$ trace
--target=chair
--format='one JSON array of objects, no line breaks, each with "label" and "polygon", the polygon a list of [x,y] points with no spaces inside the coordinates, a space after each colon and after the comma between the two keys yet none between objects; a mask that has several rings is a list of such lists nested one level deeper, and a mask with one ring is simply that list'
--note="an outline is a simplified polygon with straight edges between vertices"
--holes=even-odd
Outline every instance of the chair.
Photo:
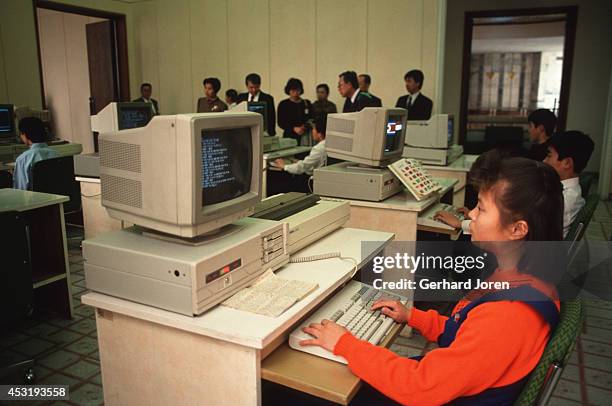
[{"label": "chair", "polygon": [[572,251],[576,242],[582,240],[583,237],[595,211],[600,199],[598,193],[593,193],[586,198],[584,207],[579,211],[570,228],[565,238],[565,241],[571,242],[569,251]]},{"label": "chair", "polygon": [[582,172],[579,176],[579,185],[580,183],[582,193],[582,197],[586,199],[589,194],[590,189],[595,182],[597,178],[597,174],[593,172]]},{"label": "chair", "polygon": [[[3,265],[0,269],[0,331],[8,331],[6,327],[14,324],[30,315],[32,311],[33,292],[31,262],[29,256],[27,228],[26,220],[16,212],[1,212],[0,217],[0,227],[7,238],[3,238]],[[33,358],[6,365],[0,364],[0,379],[18,372],[23,372],[24,381],[31,384],[35,378],[33,370],[34,362]]]},{"label": "chair", "polygon": [[0,170],[0,189],[3,188],[12,188],[13,186],[13,178],[10,172],[2,170]]},{"label": "chair", "polygon": [[577,297],[573,300],[561,303],[560,320],[547,345],[541,358],[514,405],[518,406],[537,405],[546,405],[551,396],[574,347],[576,341],[580,332],[584,316],[584,309],[581,297]]},{"label": "chair", "polygon": [[72,156],[63,156],[39,161],[34,164],[32,170],[32,191],[68,196],[70,200],[64,203],[64,213],[68,214],[81,211],[81,203],[80,184],[75,180],[74,169],[74,162]]}]

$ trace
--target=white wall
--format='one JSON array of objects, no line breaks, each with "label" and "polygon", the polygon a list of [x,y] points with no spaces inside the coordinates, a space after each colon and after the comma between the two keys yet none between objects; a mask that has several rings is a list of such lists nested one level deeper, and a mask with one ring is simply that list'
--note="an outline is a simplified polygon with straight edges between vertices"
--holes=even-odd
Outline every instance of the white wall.
[{"label": "white wall", "polygon": [[85,153],[94,152],[89,115],[89,105],[90,89],[86,35],[86,24],[103,21],[102,19],[44,9],[38,9],[39,37],[41,61],[43,72],[43,82],[46,106],[50,110],[54,125],[55,135],[60,138],[82,144]]},{"label": "white wall", "polygon": [[[33,2],[28,0],[0,0],[0,103],[10,103],[20,106],[28,106],[39,109],[42,105],[41,94],[41,80],[38,63],[39,59],[36,40]],[[117,13],[126,15],[130,85],[131,95],[138,95],[141,71],[139,61],[136,57],[134,38],[134,22],[132,14],[133,5],[126,2],[111,0],[54,0],[58,2],[83,7]]]},{"label": "white wall", "polygon": [[288,77],[298,77],[304,82],[306,98],[315,100],[315,85],[325,81],[331,88],[331,99],[338,104],[343,102],[336,90],[338,73],[350,69],[371,74],[373,79],[371,92],[382,98],[384,105],[392,106],[400,95],[405,93],[403,75],[408,69],[421,68],[426,76],[423,92],[435,100],[438,62],[438,12],[443,1],[417,0],[189,0],[175,1],[153,0],[132,5],[135,27],[136,58],[142,70],[141,80],[153,83],[154,96],[160,101],[160,109],[167,114],[194,111],[197,98],[202,96],[202,79],[208,76],[217,76],[222,82],[221,94],[231,87],[244,92],[244,77],[252,71],[262,75],[262,89],[274,96],[277,103],[285,97],[283,89]]}]

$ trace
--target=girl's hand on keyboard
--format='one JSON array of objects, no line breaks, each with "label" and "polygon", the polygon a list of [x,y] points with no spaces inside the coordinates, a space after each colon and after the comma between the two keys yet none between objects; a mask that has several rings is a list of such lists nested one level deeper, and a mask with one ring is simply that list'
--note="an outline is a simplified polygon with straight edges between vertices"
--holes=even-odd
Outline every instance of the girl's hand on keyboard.
[{"label": "girl's hand on keyboard", "polygon": [[461,227],[461,223],[459,219],[452,214],[448,212],[444,211],[440,211],[435,214],[433,218],[438,221],[442,222],[454,228],[459,228]]},{"label": "girl's hand on keyboard", "polygon": [[313,323],[303,329],[304,332],[314,337],[314,339],[303,340],[298,343],[302,346],[317,345],[333,353],[333,351],[338,341],[348,330],[332,321],[328,320],[324,320],[320,323]]},{"label": "girl's hand on keyboard", "polygon": [[379,300],[372,305],[372,311],[380,309],[383,314],[391,318],[395,321],[399,323],[407,323],[409,316],[409,310],[403,304],[398,301],[383,300]]}]

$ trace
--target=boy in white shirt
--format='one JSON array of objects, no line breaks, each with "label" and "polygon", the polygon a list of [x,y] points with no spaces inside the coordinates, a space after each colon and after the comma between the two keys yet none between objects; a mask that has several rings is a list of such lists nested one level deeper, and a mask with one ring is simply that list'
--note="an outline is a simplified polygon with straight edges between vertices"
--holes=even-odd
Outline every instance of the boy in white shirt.
[{"label": "boy in white shirt", "polygon": [[560,177],[563,186],[564,206],[563,228],[565,237],[577,215],[585,203],[579,181],[579,175],[586,166],[590,158],[594,148],[594,143],[589,136],[579,131],[567,131],[555,135],[548,140],[548,152],[546,157],[543,162],[553,167]]},{"label": "boy in white shirt", "polygon": [[[543,162],[553,167],[559,176],[563,186],[564,206],[563,231],[565,237],[578,213],[585,203],[579,181],[578,175],[586,167],[594,148],[594,144],[589,136],[579,131],[568,131],[556,134],[547,140],[548,152]],[[465,234],[470,234],[469,228],[471,220],[460,220],[449,212],[442,211],[437,213],[434,218],[455,228],[461,227]],[[460,208],[466,217],[469,210],[465,208]]]},{"label": "boy in white shirt", "polygon": [[311,176],[315,168],[316,169],[326,165],[327,157],[325,146],[326,122],[327,115],[323,115],[316,118],[312,129],[312,139],[317,143],[311,150],[308,156],[306,156],[303,160],[287,165],[283,159],[277,159],[275,162],[275,166],[291,174],[296,175],[305,174]]}]

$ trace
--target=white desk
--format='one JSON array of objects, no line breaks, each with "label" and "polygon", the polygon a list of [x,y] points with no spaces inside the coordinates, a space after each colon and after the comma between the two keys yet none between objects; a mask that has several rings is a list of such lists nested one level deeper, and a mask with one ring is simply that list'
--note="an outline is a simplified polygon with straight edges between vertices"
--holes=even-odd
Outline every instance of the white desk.
[{"label": "white desk", "polygon": [[[97,308],[96,316],[104,392],[105,404],[191,405],[195,404],[218,405],[261,405],[261,361],[282,343],[295,326],[339,287],[350,279],[353,265],[337,258],[321,261],[287,265],[276,273],[283,277],[318,282],[319,288],[278,318],[270,318],[219,306],[199,317],[190,317],[96,293],[88,293],[82,297],[82,302]],[[339,229],[315,244],[299,252],[297,256],[307,256],[336,251],[359,260],[359,269],[366,264],[394,238],[390,233],[350,229]],[[378,249],[362,253],[361,241],[380,241]]]},{"label": "white desk", "polygon": [[416,241],[417,229],[417,218],[420,213],[436,202],[445,194],[457,184],[458,180],[453,178],[435,179],[443,186],[442,190],[428,198],[418,202],[409,191],[405,190],[380,202],[331,198],[324,197],[323,200],[349,201],[351,207],[350,218],[346,225],[348,227],[395,233],[395,241]]},{"label": "white desk", "polygon": [[94,237],[99,234],[117,230],[132,226],[132,224],[119,220],[111,218],[106,210],[101,203],[101,186],[99,178],[75,177],[76,181],[80,183],[81,197],[83,218],[85,239],[89,239]]},{"label": "white desk", "polygon": [[466,155],[464,154],[452,163],[446,166],[424,165],[424,167],[433,177],[440,178],[453,178],[458,180],[458,182],[455,186],[454,190],[453,203],[455,207],[465,207],[465,188],[467,181],[467,175],[478,155]]}]

